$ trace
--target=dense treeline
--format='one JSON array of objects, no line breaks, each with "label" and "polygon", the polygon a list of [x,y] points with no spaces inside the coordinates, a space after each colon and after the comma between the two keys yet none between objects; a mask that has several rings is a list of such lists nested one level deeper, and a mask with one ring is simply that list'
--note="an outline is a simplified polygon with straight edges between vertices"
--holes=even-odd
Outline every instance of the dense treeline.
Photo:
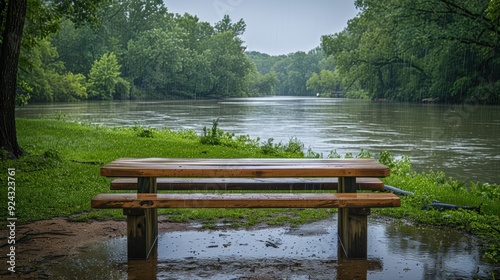
[{"label": "dense treeline", "polygon": [[390,0],[386,1],[370,0],[356,0],[355,4],[361,12],[349,22],[347,28],[339,33],[322,37],[322,47],[327,54],[335,57],[337,66],[336,71],[344,87],[349,91],[362,91],[373,99],[387,99],[403,101],[433,101],[454,103],[471,102],[500,104],[500,0],[418,0],[410,1]]},{"label": "dense treeline", "polygon": [[169,13],[161,0],[115,0],[106,2],[98,14],[102,21],[97,27],[85,26],[76,26],[69,20],[64,20],[58,33],[40,41],[33,47],[23,49],[18,95],[20,100],[41,101],[66,101],[86,99],[106,100],[113,99],[146,98],[198,98],[273,94],[277,81],[274,75],[263,76],[256,70],[255,66],[244,53],[245,48],[240,37],[247,27],[242,19],[234,23],[227,15],[214,25],[201,21],[195,16],[187,14],[181,15]]},{"label": "dense treeline", "polygon": [[18,93],[18,101],[53,101],[126,99],[207,98],[241,97],[275,95],[313,95],[317,93],[328,96],[335,92],[347,92],[347,97],[419,102],[444,102],[453,103],[474,102],[500,104],[500,0],[434,0],[398,1],[355,0],[359,13],[342,32],[323,36],[321,46],[307,53],[302,52],[273,56],[257,52],[245,52],[245,43],[240,38],[247,26],[243,20],[233,22],[227,15],[213,25],[188,14],[181,15],[169,13],[162,0],[110,0],[101,5],[98,15],[102,22],[96,26],[77,26],[68,19],[61,22],[59,32],[36,42],[27,42],[21,57]]},{"label": "dense treeline", "polygon": [[[324,52],[319,48],[306,53],[300,51],[286,55],[272,56],[257,52],[248,52],[247,55],[255,64],[258,70],[263,76],[264,80],[267,76],[269,80],[277,80],[274,93],[277,95],[296,96],[301,95],[313,95],[317,88],[307,86],[307,82],[315,73],[320,71],[326,67],[328,68],[328,63],[325,58]],[[332,64],[330,68],[334,67]]]},{"label": "dense treeline", "polygon": [[245,43],[240,38],[246,27],[244,20],[234,23],[227,15],[214,25],[201,21],[195,16],[187,14],[182,15],[169,13],[162,0],[114,0],[103,3],[99,12],[100,24],[96,26],[76,26],[69,18],[62,21],[58,32],[23,49],[18,94],[18,102],[42,102],[84,100],[188,98],[212,98],[278,95],[313,95],[319,88],[307,84],[308,79],[325,68],[334,69],[333,63],[325,61],[324,51],[320,47],[307,53],[301,51],[287,55],[273,56],[257,52],[245,52]]}]

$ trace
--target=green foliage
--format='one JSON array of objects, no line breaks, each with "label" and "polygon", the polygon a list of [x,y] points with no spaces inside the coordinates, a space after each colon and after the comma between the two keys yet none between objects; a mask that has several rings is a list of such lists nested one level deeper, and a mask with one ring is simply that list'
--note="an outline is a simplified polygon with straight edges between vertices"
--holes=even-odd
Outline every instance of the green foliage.
[{"label": "green foliage", "polygon": [[17,82],[18,82],[17,88],[16,101],[16,105],[19,106],[24,106],[28,104],[28,100],[32,97],[30,95],[33,91],[33,89],[27,82],[22,80],[23,79],[18,78]]},{"label": "green foliage", "polygon": [[309,147],[304,156],[306,158],[321,158],[323,157],[322,153],[320,153],[313,151],[311,147]]},{"label": "green foliage", "polygon": [[212,86],[211,91],[207,94],[223,97],[235,96],[238,97],[245,96],[247,88],[245,82],[245,78],[250,72],[251,68],[251,64],[249,60],[243,52],[242,40],[234,36],[234,32],[228,32],[216,33],[206,42],[210,49],[205,53],[209,54],[207,58],[210,64],[212,74],[213,74]]},{"label": "green foliage", "polygon": [[[87,99],[97,99],[101,100],[139,98],[207,98],[233,96],[245,96],[249,94],[248,77],[252,66],[244,51],[243,41],[239,38],[245,30],[246,26],[243,20],[233,23],[227,15],[213,26],[189,14],[177,15],[168,12],[163,1],[157,0],[94,1],[88,1],[83,4],[71,5],[72,1],[59,1],[57,7],[37,0],[29,1],[29,12],[35,13],[27,17],[38,22],[27,22],[25,45],[20,65],[25,71],[21,74],[19,97],[31,96],[31,101],[67,101]],[[257,83],[257,91],[273,92],[276,82],[271,75],[265,75]],[[57,30],[57,34],[47,36]],[[83,25],[84,21],[92,24]]]},{"label": "green foliage", "polygon": [[271,96],[276,94],[276,88],[278,84],[278,80],[277,75],[275,71],[271,71],[263,75],[255,69],[249,76],[249,83],[248,96]]},{"label": "green foliage", "polygon": [[29,101],[69,101],[86,99],[87,97],[85,77],[81,74],[74,74],[71,72],[66,72],[63,64],[58,59],[58,54],[55,47],[47,40],[41,40],[37,45],[32,47],[29,52],[25,50],[22,54],[23,58],[30,61],[22,64],[27,68],[20,72],[18,82],[21,86],[18,89],[18,103],[25,104]]},{"label": "green foliage", "polygon": [[219,145],[221,142],[221,138],[223,137],[224,133],[219,129],[218,128],[218,123],[219,119],[213,120],[212,127],[209,131],[205,126],[203,129],[203,134],[200,139],[200,144]]},{"label": "green foliage", "polygon": [[78,73],[87,76],[95,60],[100,57],[106,52],[102,40],[97,40],[101,37],[91,26],[81,26],[78,28],[69,20],[63,20],[60,24],[60,31],[50,37],[50,41],[56,48],[59,55],[59,59],[64,62],[64,64],[67,70],[73,73]]},{"label": "green foliage", "polygon": [[221,20],[215,24],[214,28],[216,33],[224,33],[228,32],[232,33],[233,37],[242,36],[246,28],[246,25],[242,18],[236,23],[232,23],[230,18],[228,15],[224,15],[222,20]]},{"label": "green foliage", "polygon": [[[345,31],[322,37],[322,47],[325,52],[335,58],[342,81],[349,86],[349,90],[369,92],[369,98],[419,102],[427,100],[452,103],[482,103],[499,104],[499,94],[493,90],[500,79],[497,70],[500,66],[499,53],[500,42],[498,36],[500,29],[498,13],[498,1],[445,0],[429,1],[422,0],[412,1],[383,1],[369,0],[355,2],[361,13],[349,22]],[[477,95],[479,89],[482,93]]]},{"label": "green foliage", "polygon": [[[20,65],[26,72],[20,74],[19,102],[25,103],[28,96],[33,101],[65,101],[87,99],[170,98],[210,98],[275,95],[312,95],[316,93],[329,97],[333,91],[346,91],[349,98],[386,99],[415,102],[429,101],[440,102],[500,104],[500,70],[499,47],[500,22],[498,1],[447,0],[427,1],[355,1],[360,13],[348,22],[348,26],[344,31],[321,37],[321,47],[307,53],[299,52],[277,56],[271,56],[255,52],[244,53],[244,43],[241,38],[246,28],[245,21],[232,22],[228,15],[212,25],[192,15],[176,15],[169,13],[162,0],[89,1],[75,6],[72,1],[48,2],[29,0],[28,20],[23,43],[23,54]],[[124,65],[113,86],[108,82],[96,81],[97,76],[90,77],[91,68],[104,54],[115,53],[118,65]],[[54,48],[49,51],[40,38],[48,38]],[[61,32],[49,37],[56,29]]]},{"label": "green foliage", "polygon": [[[259,74],[252,78],[250,95],[293,95],[297,96],[302,95],[313,95],[315,90],[306,87],[306,83],[314,73],[319,72],[322,64],[327,65],[323,52],[318,48],[307,53],[303,52],[292,53],[287,55],[273,56],[253,51],[245,53],[255,65]],[[272,91],[268,90],[272,84]]]},{"label": "green foliage", "polygon": [[327,94],[331,94],[335,91],[341,91],[341,82],[340,77],[338,71],[332,71],[321,69],[319,76],[317,73],[313,73],[312,75],[306,83],[307,89],[321,94],[323,95]]},{"label": "green foliage", "polygon": [[145,128],[136,123],[135,126],[132,127],[132,129],[137,136],[143,138],[154,138],[154,133],[157,132],[156,129],[152,128]]},{"label": "green foliage", "polygon": [[292,156],[299,157],[304,157],[303,148],[304,150],[304,145],[298,138],[292,137],[294,138],[290,138],[288,143],[284,144],[281,142],[277,144],[273,143],[275,139],[270,138],[266,141],[261,143],[261,147],[260,148],[262,153],[266,155],[270,155],[280,157],[288,157]]},{"label": "green foliage", "polygon": [[128,50],[126,58],[126,66],[129,74],[137,87],[144,90],[161,97],[162,92],[168,92],[169,88],[176,82],[174,77],[180,73],[183,68],[183,61],[187,54],[180,44],[175,38],[175,34],[171,31],[166,29],[152,29],[138,35],[136,39],[128,42]]},{"label": "green foliage", "polygon": [[499,199],[500,197],[500,186],[498,185],[485,183],[477,182],[471,182],[469,189],[471,193],[479,197],[486,199],[492,199],[490,200]]},{"label": "green foliage", "polygon": [[[285,144],[281,143],[275,144],[273,138],[270,138],[266,141],[259,143],[260,139],[259,138],[253,139],[247,135],[243,135],[237,136],[233,133],[224,132],[224,131],[218,128],[219,123],[219,119],[217,119],[212,121],[212,126],[209,130],[204,126],[202,134],[200,137],[200,143],[206,145],[222,146],[239,148],[243,148],[248,150],[257,152],[260,151],[263,155],[275,157],[304,157],[304,144],[296,138],[291,138],[288,143]],[[309,150],[309,155],[312,156],[313,152]],[[318,154],[314,154],[315,157]]]},{"label": "green foliage", "polygon": [[[324,53],[320,47],[307,52],[297,52],[286,55],[272,56],[254,51],[246,53],[257,69],[260,74],[250,79],[259,86],[259,80],[262,76],[271,78],[265,80],[274,83],[275,78],[272,76],[276,75],[276,83],[273,87],[272,95],[312,96],[318,92],[329,92],[323,96],[328,96],[332,91],[343,90],[343,83],[340,79],[335,70],[335,60],[330,57],[325,57]],[[319,80],[321,73],[323,80]],[[267,91],[261,90],[260,93]],[[274,72],[271,76],[267,76]]]},{"label": "green foliage", "polygon": [[400,175],[407,175],[411,173],[411,162],[409,158],[410,157],[404,156],[398,160],[395,159],[394,155],[387,151],[384,151],[380,153],[379,162],[387,166],[391,169],[391,173],[393,174]]},{"label": "green foliage", "polygon": [[[243,52],[243,41],[239,38],[245,30],[245,22],[241,20],[235,23],[227,16],[213,26],[206,22],[200,22],[198,18],[189,14],[179,15],[168,13],[164,3],[157,0],[140,1],[136,0],[111,1],[102,7],[101,16],[105,19],[95,32],[87,27],[76,29],[71,23],[63,22],[63,28],[59,34],[53,38],[53,43],[57,46],[63,60],[70,70],[87,75],[89,80],[88,93],[91,99],[166,98],[200,98],[234,96],[245,96],[247,92],[247,76],[250,71],[250,62]],[[113,82],[117,70],[112,70],[106,81],[93,82],[98,76],[92,74],[96,66],[95,57],[102,57],[109,53],[115,53],[119,65],[124,65],[120,76]]]},{"label": "green foliage", "polygon": [[326,157],[329,158],[341,158],[341,155],[335,150],[331,150],[328,156]]},{"label": "green foliage", "polygon": [[107,100],[113,99],[113,97],[117,91],[117,87],[121,90],[120,95],[124,94],[128,96],[127,92],[130,88],[130,86],[124,79],[120,77],[121,72],[120,71],[121,66],[119,65],[115,53],[110,53],[108,54],[104,54],[100,59],[95,61],[90,70],[88,82],[89,97],[92,99]]},{"label": "green foliage", "polygon": [[[359,153],[355,156],[351,153],[346,153],[344,156],[344,158],[372,158],[372,156],[370,152],[363,149],[361,149]],[[336,150],[331,150],[327,156],[327,158],[342,158],[342,154],[341,156]]]},{"label": "green foliage", "polygon": [[496,0],[491,0],[489,3],[488,7],[486,10],[488,17],[494,24],[499,25],[500,23],[500,1]]},{"label": "green foliage", "polygon": [[81,74],[74,74],[68,71],[66,74],[59,76],[59,79],[50,80],[54,89],[54,101],[68,101],[83,100],[87,99],[87,95],[86,82],[85,76]]}]

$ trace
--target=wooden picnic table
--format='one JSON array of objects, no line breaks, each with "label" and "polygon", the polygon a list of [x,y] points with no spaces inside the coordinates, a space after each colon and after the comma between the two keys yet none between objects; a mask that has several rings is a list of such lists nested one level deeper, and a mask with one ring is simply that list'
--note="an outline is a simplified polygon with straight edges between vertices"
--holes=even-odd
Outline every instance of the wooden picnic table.
[{"label": "wooden picnic table", "polygon": [[[218,178],[222,180],[230,178],[273,178],[278,181],[286,181],[292,178],[338,178],[337,196],[331,194],[319,195],[287,195],[273,194],[269,195],[253,194],[236,196],[232,194],[204,195],[195,195],[193,199],[189,200],[189,194],[185,194],[185,199],[191,201],[187,205],[193,207],[205,207],[208,203],[196,205],[192,201],[213,200],[221,201],[209,207],[238,207],[242,208],[265,207],[289,207],[293,208],[316,207],[338,207],[339,243],[348,258],[367,258],[367,216],[370,212],[370,207],[398,207],[400,202],[398,197],[392,194],[372,193],[353,195],[357,190],[356,178],[382,178],[390,175],[390,168],[372,159],[288,159],[251,158],[240,159],[184,158],[121,158],[101,167],[101,175],[108,177],[130,177],[137,178],[137,194],[99,195],[91,201],[94,208],[123,208],[127,218],[129,258],[147,258],[156,242],[158,232],[157,223],[157,208],[168,207],[182,207],[178,200],[184,199],[181,194],[176,196],[160,194],[151,196],[142,194],[157,194],[157,178]],[[322,204],[304,203],[304,200],[322,200]],[[287,203],[281,202],[288,199]]]}]

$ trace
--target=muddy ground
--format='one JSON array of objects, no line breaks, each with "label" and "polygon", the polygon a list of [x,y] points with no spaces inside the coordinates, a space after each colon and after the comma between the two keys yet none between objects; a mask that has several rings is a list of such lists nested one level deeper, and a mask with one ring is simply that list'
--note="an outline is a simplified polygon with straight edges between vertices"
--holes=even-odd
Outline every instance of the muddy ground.
[{"label": "muddy ground", "polygon": [[[53,259],[75,255],[79,253],[78,249],[97,242],[118,237],[125,236],[126,232],[126,222],[122,220],[120,221],[101,221],[79,222],[71,222],[63,218],[55,218],[50,220],[44,220],[17,226],[15,233],[16,240],[15,249],[15,274],[8,273],[7,254],[9,254],[10,246],[7,242],[8,231],[3,228],[0,232],[0,249],[1,253],[0,258],[2,264],[0,274],[2,278],[9,275],[19,279],[33,279],[48,276],[47,272],[40,270],[42,264]],[[163,232],[185,230],[191,229],[191,225],[187,223],[173,223],[159,222],[159,230]]]},{"label": "muddy ground", "polygon": [[437,228],[426,228],[379,218],[370,220],[369,258],[365,260],[346,260],[340,257],[336,240],[336,217],[296,227],[277,227],[261,226],[239,230],[222,225],[213,230],[206,230],[194,223],[172,223],[160,216],[159,232],[164,233],[158,239],[158,257],[145,261],[127,261],[125,240],[126,224],[124,220],[110,221],[70,222],[62,217],[18,226],[15,231],[15,263],[16,274],[9,273],[7,263],[10,246],[7,242],[9,233],[6,226],[2,226],[0,232],[0,279],[200,279],[401,279],[491,279],[496,268],[479,260],[480,253],[474,239],[459,232]]},{"label": "muddy ground", "polygon": [[[187,258],[176,261],[160,262],[152,260],[135,262],[130,262],[123,268],[109,268],[109,270],[121,271],[117,274],[107,274],[108,271],[93,271],[87,267],[76,273],[70,272],[71,265],[64,265],[65,260],[81,258],[82,252],[91,250],[97,244],[107,240],[115,240],[119,237],[124,237],[126,233],[126,222],[122,220],[116,221],[71,222],[63,218],[55,218],[50,220],[38,221],[33,223],[21,225],[16,228],[16,273],[9,273],[6,265],[9,246],[6,241],[8,232],[3,229],[0,233],[2,242],[0,246],[2,267],[0,273],[0,278],[5,279],[85,279],[92,272],[94,279],[104,279],[108,277],[119,279],[194,279],[224,279],[229,274],[231,279],[288,279],[287,275],[304,275],[305,279],[335,279],[336,269],[338,265],[337,261],[319,262],[315,261],[309,262],[305,260],[298,262],[282,259],[263,259],[250,262],[241,260],[237,258],[219,259],[193,259]],[[201,231],[199,224],[181,223],[174,223],[159,219],[159,232],[186,231]],[[106,270],[106,265],[101,265],[101,269]],[[67,272],[60,272],[66,268]]]}]

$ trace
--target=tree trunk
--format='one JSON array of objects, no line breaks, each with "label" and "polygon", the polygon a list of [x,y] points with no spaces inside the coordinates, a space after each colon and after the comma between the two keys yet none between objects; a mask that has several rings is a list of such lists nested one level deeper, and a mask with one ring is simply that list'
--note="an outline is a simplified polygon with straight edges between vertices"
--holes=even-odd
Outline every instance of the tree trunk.
[{"label": "tree trunk", "polygon": [[6,2],[2,1],[2,9],[7,2],[7,12],[5,15],[2,10],[2,21],[5,17],[5,23],[2,35],[2,39],[0,51],[0,147],[4,149],[10,158],[17,158],[23,154],[23,151],[18,144],[17,137],[15,117],[16,93],[17,81],[18,63],[22,36],[26,13],[27,0],[7,0]]}]

